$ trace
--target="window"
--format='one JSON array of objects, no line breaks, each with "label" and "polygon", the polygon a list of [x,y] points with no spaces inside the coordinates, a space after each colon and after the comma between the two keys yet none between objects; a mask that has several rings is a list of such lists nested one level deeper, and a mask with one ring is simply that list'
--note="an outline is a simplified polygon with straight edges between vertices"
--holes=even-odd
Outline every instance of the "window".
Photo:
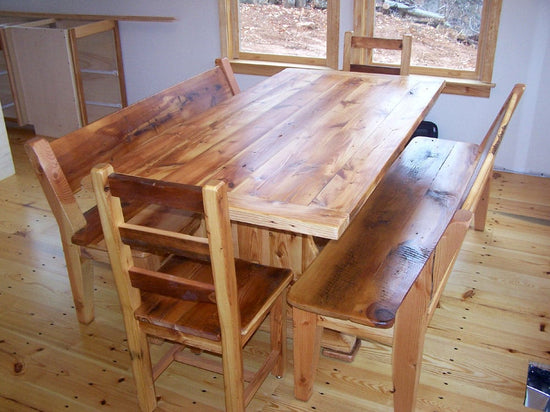
[{"label": "window", "polygon": [[[439,76],[448,79],[445,92],[487,97],[490,93],[494,58],[502,0],[417,0],[405,2],[382,0],[354,0],[354,30],[355,34],[394,38],[398,38],[407,33],[413,35],[413,44],[411,64],[411,74],[419,74]],[[395,57],[374,54],[366,57],[369,64],[384,63],[392,63]]]},{"label": "window", "polygon": [[339,0],[219,0],[222,54],[230,58],[236,72],[255,74],[272,74],[290,65],[308,65],[338,68]]},{"label": "window", "polygon": [[[444,92],[449,93],[488,97],[493,86],[492,75],[502,0],[353,0],[345,1],[345,6],[353,4],[353,29],[356,34],[386,37],[399,37],[406,32],[413,34],[413,49],[411,73],[442,77],[447,80]],[[339,50],[340,0],[219,0],[221,47],[222,55],[229,57],[235,73],[271,75],[286,67],[297,65],[338,68]],[[373,62],[386,62],[386,56],[375,55]],[[365,56],[368,61],[373,56]],[[401,24],[395,24],[397,18]]]}]

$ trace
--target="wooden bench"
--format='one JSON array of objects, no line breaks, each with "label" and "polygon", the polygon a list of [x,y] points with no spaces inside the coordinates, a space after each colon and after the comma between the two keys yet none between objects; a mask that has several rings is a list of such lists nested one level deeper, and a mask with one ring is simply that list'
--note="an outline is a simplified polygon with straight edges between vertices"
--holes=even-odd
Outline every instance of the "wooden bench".
[{"label": "wooden bench", "polygon": [[[422,137],[414,138],[389,170],[341,238],[329,242],[289,292],[288,301],[293,307],[294,341],[295,397],[305,401],[311,396],[319,354],[322,329],[326,328],[393,346],[392,361],[394,393],[394,411],[413,411],[420,373],[425,333],[472,219],[472,214],[486,214],[488,188],[495,154],[511,116],[524,89],[524,85],[516,85],[481,145]],[[481,230],[486,218],[479,217],[477,227]]]},{"label": "wooden bench", "polygon": [[[239,89],[227,59],[216,60],[217,67],[133,104],[53,141],[38,136],[26,143],[27,153],[44,191],[59,227],[74,302],[78,319],[82,323],[90,323],[94,317],[93,294],[93,273],[92,260],[109,263],[98,212],[95,205],[83,213],[74,195],[81,190],[83,180],[88,179],[92,167],[99,163],[110,163],[116,166],[117,160],[123,158],[134,146],[148,144],[163,131],[201,113],[238,93]],[[171,227],[176,223],[183,229],[187,223],[195,224],[192,220],[168,214],[159,214],[150,210],[142,211],[126,207],[130,214],[135,215],[139,212],[139,219],[157,219],[159,227]],[[159,258],[151,255],[143,254],[133,256],[139,264],[145,267],[156,266]]]}]

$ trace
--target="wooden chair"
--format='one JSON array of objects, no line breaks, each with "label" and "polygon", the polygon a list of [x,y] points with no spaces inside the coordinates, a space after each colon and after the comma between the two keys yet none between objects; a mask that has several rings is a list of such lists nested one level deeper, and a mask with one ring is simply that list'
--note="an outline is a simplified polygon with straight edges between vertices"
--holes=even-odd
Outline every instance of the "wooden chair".
[{"label": "wooden chair", "polygon": [[[343,71],[400,75],[409,75],[410,67],[412,44],[412,35],[404,35],[402,39],[391,39],[360,36],[356,36],[351,32],[346,32],[344,40]],[[366,56],[364,56],[367,60],[372,59],[372,51],[377,49],[390,50],[399,50],[401,53],[399,67],[377,64],[361,64],[356,62],[360,61],[359,56],[359,52],[366,52]],[[437,137],[437,127],[433,122],[421,121],[411,138],[417,136]]]},{"label": "wooden chair", "polygon": [[[101,230],[97,208],[93,207],[83,213],[74,195],[81,190],[83,179],[87,178],[92,167],[97,163],[110,162],[114,164],[132,147],[151,141],[173,126],[203,112],[238,93],[239,88],[227,59],[216,60],[217,67],[133,104],[53,141],[40,137],[30,140],[26,145],[27,153],[42,187],[59,227],[74,302],[78,319],[82,323],[90,323],[94,317],[93,294],[93,260],[108,263],[108,257]],[[158,257],[140,254],[134,257],[145,267],[158,266]],[[177,223],[169,216],[165,222],[158,223],[169,227]],[[189,221],[178,220],[182,230]]]},{"label": "wooden chair", "polygon": [[[343,71],[349,71],[373,73],[395,74],[408,75],[410,66],[412,43],[412,35],[404,35],[402,39],[390,39],[360,36],[356,36],[351,32],[346,32],[344,40]],[[375,49],[398,50],[401,51],[400,67],[387,66],[378,64],[369,64],[357,63],[357,53],[363,50],[367,50],[370,54]]]},{"label": "wooden chair", "polygon": [[[224,373],[226,411],[243,411],[269,372],[279,376],[283,376],[285,363],[285,345],[286,290],[293,278],[291,270],[269,267],[234,259],[226,187],[224,182],[210,182],[202,187],[178,184],[113,173],[112,165],[104,165],[92,170],[92,180],[124,319],[140,407],[145,411],[153,410],[157,404],[153,382],[173,360]],[[204,213],[208,238],[192,236],[125,222],[120,201],[152,203],[171,208],[183,209],[193,213]],[[268,314],[271,314],[271,351],[263,365],[251,376],[243,371],[242,349]],[[156,253],[172,253],[158,271],[145,270],[134,265],[129,247]],[[173,348],[152,368],[146,334],[174,342]],[[184,352],[186,346],[221,354],[223,368],[197,359],[197,355]],[[244,389],[243,381],[250,381]]]},{"label": "wooden chair", "polygon": [[479,198],[486,196],[495,154],[512,115],[525,89],[525,85],[516,85],[480,145],[448,140],[419,137],[412,140],[386,174],[341,238],[330,241],[291,289],[287,301],[293,306],[295,393],[296,399],[307,400],[311,395],[319,356],[322,330],[326,328],[391,346],[394,410],[400,412],[415,411],[416,391],[420,376],[425,334],[451,272],[474,214],[487,214],[486,201]]}]

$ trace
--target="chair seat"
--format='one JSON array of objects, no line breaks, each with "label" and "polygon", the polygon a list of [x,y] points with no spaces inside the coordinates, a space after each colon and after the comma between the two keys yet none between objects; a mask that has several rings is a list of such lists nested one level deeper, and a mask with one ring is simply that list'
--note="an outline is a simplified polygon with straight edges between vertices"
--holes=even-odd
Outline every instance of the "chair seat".
[{"label": "chair seat", "polygon": [[[221,338],[221,332],[216,303],[187,301],[157,294],[142,292],[142,304],[135,312],[135,317],[138,321],[219,342]],[[257,264],[235,259],[238,294],[239,310],[241,314],[241,335],[246,336],[254,325],[261,321],[281,291],[289,285],[292,280],[291,270],[268,267]],[[210,262],[173,256],[162,266],[161,271],[178,276],[185,275],[199,281],[212,283],[212,272]]]}]

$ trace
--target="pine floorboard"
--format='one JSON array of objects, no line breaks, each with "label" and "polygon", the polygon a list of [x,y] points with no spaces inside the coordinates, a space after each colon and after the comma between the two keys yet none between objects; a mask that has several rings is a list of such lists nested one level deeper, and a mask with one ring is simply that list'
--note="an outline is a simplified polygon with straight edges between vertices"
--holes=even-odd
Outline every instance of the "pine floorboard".
[{"label": "pine floorboard", "polygon": [[[528,411],[523,405],[528,362],[550,363],[550,179],[496,171],[493,178],[486,232],[469,231],[450,279],[427,333],[417,407],[418,411]],[[28,129],[9,128],[9,135],[17,174],[0,182],[0,411],[133,411],[138,408],[119,306],[109,267],[95,264],[95,288],[96,320],[89,325],[80,325],[76,319],[57,226],[40,186],[31,169],[23,149],[23,143],[33,135]],[[293,398],[292,347],[290,337],[287,375],[282,379],[268,378],[249,406],[249,411],[363,411],[384,412],[392,410],[391,349],[376,343],[364,342],[355,361],[351,364],[321,356],[312,398],[306,403]],[[178,364],[170,367],[157,381],[160,411],[215,411],[223,409],[223,380],[219,375]],[[268,348],[267,334],[261,329],[246,348],[248,364],[263,356]],[[154,358],[159,357],[164,345],[152,345]],[[82,203],[90,202],[91,194],[84,192],[79,199]]]}]

